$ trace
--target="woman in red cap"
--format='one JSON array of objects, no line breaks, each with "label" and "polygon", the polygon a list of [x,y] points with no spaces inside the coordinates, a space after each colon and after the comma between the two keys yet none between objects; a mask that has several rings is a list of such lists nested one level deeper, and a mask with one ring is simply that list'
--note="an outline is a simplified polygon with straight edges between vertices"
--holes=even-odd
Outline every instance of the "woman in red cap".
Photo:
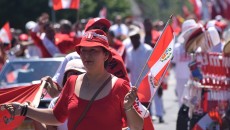
[{"label": "woman in red cap", "polygon": [[[106,64],[111,58],[111,53],[106,35],[103,31],[95,29],[96,30],[90,30],[85,33],[80,43],[76,46],[76,50],[78,54],[79,54],[86,69],[86,73],[78,76],[71,76],[67,81],[64,88],[61,93],[60,98],[56,105],[54,109],[39,109],[24,105],[14,103],[5,105],[5,108],[12,112],[16,115],[20,115],[29,117],[40,122],[52,125],[58,125],[63,122],[68,118],[68,129],[73,130],[77,129],[78,130],[121,130],[123,124],[122,122],[123,116],[127,123],[130,129],[135,130],[141,130],[143,127],[143,119],[137,111],[135,100],[137,95],[136,93],[137,89],[134,87],[130,87],[128,82],[111,74],[107,72],[105,68]],[[92,104],[90,105],[89,104],[95,94],[101,87],[101,90],[96,97]],[[86,111],[88,106],[91,107]]]}]

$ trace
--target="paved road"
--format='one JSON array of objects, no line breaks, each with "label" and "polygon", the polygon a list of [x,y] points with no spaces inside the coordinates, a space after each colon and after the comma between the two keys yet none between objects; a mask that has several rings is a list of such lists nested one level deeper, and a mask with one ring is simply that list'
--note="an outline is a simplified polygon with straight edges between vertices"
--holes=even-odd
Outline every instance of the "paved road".
[{"label": "paved road", "polygon": [[177,115],[179,108],[177,98],[175,94],[175,80],[174,75],[175,75],[173,71],[171,71],[168,83],[168,89],[163,91],[163,101],[165,112],[164,118],[163,116],[165,122],[163,123],[159,123],[158,119],[153,122],[155,127],[155,130],[176,130],[176,123]]}]

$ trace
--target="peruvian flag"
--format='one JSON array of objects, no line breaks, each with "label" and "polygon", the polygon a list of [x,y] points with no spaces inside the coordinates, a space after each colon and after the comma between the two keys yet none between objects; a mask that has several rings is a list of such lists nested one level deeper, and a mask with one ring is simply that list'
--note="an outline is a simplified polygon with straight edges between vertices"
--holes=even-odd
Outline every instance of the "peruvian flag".
[{"label": "peruvian flag", "polygon": [[19,127],[25,118],[26,117],[20,116],[15,116],[13,120],[7,124],[5,122],[4,118],[10,118],[10,113],[6,110],[2,104],[4,104],[14,102],[22,103],[29,102],[34,106],[37,107],[39,104],[45,82],[41,83],[43,84],[35,84],[28,86],[23,86],[10,88],[4,89],[0,89],[0,126],[6,130],[11,130],[16,128]]},{"label": "peruvian flag", "polygon": [[8,21],[6,24],[5,22],[5,24],[0,31],[0,42],[5,43],[11,43],[12,37],[12,35],[10,31],[10,26]]},{"label": "peruvian flag", "polygon": [[160,38],[153,51],[153,52],[147,62],[147,65],[150,70],[141,82],[139,87],[138,88],[138,97],[141,103],[142,102],[149,102],[155,93],[160,84],[161,80],[163,77],[168,67],[173,56],[174,38],[172,27],[168,24],[168,26],[167,24],[163,33],[162,33]]},{"label": "peruvian flag", "polygon": [[55,0],[51,1],[53,2],[53,8],[54,10],[67,9],[77,9],[75,10],[79,9],[80,5],[80,0]]}]

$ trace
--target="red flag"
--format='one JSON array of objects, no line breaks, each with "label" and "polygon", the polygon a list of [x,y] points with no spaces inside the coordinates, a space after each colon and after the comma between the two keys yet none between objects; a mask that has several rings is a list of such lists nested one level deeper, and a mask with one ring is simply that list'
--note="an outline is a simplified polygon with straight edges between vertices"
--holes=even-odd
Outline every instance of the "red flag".
[{"label": "red flag", "polygon": [[77,9],[75,10],[79,9],[80,5],[80,0],[55,0],[51,1],[53,2],[53,8],[54,10],[67,9]]},{"label": "red flag", "polygon": [[106,18],[107,14],[107,9],[108,8],[104,7],[99,11],[99,17],[102,18]]},{"label": "red flag", "polygon": [[193,5],[193,9],[194,13],[199,20],[200,20],[202,16],[201,17],[202,13],[202,4],[201,0],[189,0],[192,5]]},{"label": "red flag", "polygon": [[28,86],[13,87],[15,88],[0,89],[0,104],[1,108],[0,113],[0,126],[4,128],[6,130],[11,130],[18,127],[22,123],[25,118],[26,117],[18,116],[14,117],[14,120],[8,124],[5,124],[4,119],[2,118],[6,117],[9,118],[10,116],[9,112],[7,110],[3,110],[1,104],[3,104],[13,102],[17,102],[22,103],[29,102],[35,106],[37,107],[40,101],[41,96],[43,87],[40,87],[40,84],[37,84]]},{"label": "red flag", "polygon": [[12,38],[12,34],[11,34],[9,22],[5,23],[5,24],[0,31],[0,41],[4,43],[11,43]]},{"label": "red flag", "polygon": [[138,88],[138,97],[141,103],[142,102],[149,102],[155,93],[160,83],[161,79],[164,75],[172,58],[173,53],[174,39],[173,31],[170,25],[167,25],[159,40],[154,49],[154,51],[151,55],[147,63],[147,67],[148,66],[150,70],[148,73],[141,82],[139,87]]}]

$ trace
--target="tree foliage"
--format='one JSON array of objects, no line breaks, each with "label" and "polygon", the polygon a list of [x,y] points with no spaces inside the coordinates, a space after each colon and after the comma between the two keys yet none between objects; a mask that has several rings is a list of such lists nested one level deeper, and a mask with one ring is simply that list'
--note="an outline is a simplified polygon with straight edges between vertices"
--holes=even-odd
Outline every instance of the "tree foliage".
[{"label": "tree foliage", "polygon": [[[44,12],[49,13],[51,21],[54,18],[51,16],[55,16],[57,22],[61,19],[68,19],[72,22],[75,22],[80,19],[85,18],[93,17],[97,17],[101,8],[106,6],[107,10],[107,18],[113,20],[114,20],[115,15],[119,14],[124,17],[131,15],[131,7],[130,0],[81,0],[80,4],[80,8],[78,11],[74,10],[63,10],[52,12],[52,8],[48,6],[48,0],[0,0],[0,9],[1,7],[0,16],[0,27],[2,27],[5,22],[9,21],[11,27],[16,28],[24,29],[25,23],[31,20],[34,21]],[[182,3],[185,3],[184,0],[132,0],[136,1],[142,12],[142,18],[150,18],[153,20],[160,19],[164,21],[168,19],[171,14],[176,14],[181,13],[181,9]]]},{"label": "tree foliage", "polygon": [[[53,14],[51,7],[48,6],[48,0],[1,0],[0,3],[0,9],[1,7],[0,16],[0,27],[2,27],[5,22],[9,21],[11,27],[16,28],[24,29],[25,25],[25,23],[31,20],[36,21],[39,16],[44,12],[48,13],[50,15],[50,19],[52,19],[52,12]],[[130,7],[129,0],[96,0],[98,1],[92,0],[81,0],[80,7],[79,11],[73,10],[63,10],[55,11],[55,17],[57,22],[61,19],[68,19],[72,22],[77,22],[75,21],[82,18],[97,17],[98,15],[100,10],[103,6],[107,7],[107,15],[109,19],[113,19],[114,16],[118,13],[122,15],[123,16],[130,14]]]}]

